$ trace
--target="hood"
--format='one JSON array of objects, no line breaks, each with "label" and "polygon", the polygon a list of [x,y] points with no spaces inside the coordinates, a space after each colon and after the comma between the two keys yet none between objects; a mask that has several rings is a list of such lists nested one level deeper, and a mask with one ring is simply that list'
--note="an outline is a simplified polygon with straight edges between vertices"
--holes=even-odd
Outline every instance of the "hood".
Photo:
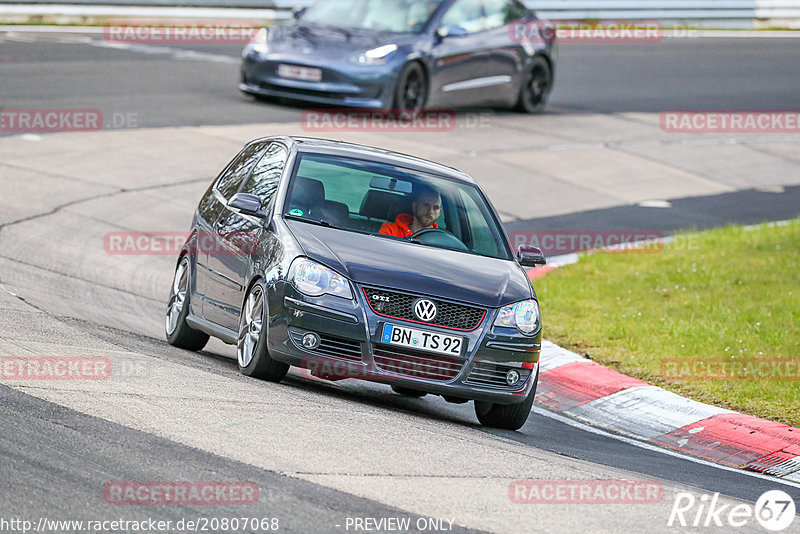
[{"label": "hood", "polygon": [[339,272],[358,284],[369,285],[408,291],[441,298],[457,300],[485,307],[498,307],[532,297],[531,284],[524,272],[515,261],[497,259],[444,249],[340,230],[297,221],[285,220],[307,256]]},{"label": "hood", "polygon": [[386,44],[395,44],[399,46],[415,41],[412,35],[374,30],[356,29],[347,29],[298,21],[293,23],[280,25],[270,28],[268,35],[268,43],[270,52],[278,54],[293,54],[308,55],[316,58],[323,57],[330,57],[340,60]]}]

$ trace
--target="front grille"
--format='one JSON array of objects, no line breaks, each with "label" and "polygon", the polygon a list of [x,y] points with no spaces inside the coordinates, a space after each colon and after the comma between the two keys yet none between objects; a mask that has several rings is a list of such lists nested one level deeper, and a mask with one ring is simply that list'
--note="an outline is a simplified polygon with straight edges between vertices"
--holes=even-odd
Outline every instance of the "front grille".
[{"label": "front grille", "polygon": [[[465,382],[469,384],[485,387],[502,388],[512,390],[523,389],[531,370],[527,369],[486,362],[477,362],[474,365]],[[512,368],[517,370],[520,374],[520,379],[518,383],[513,386],[509,386],[505,380],[506,374]]]},{"label": "front grille", "polygon": [[307,332],[293,329],[290,332],[292,340],[297,347],[303,350],[324,356],[332,357],[355,361],[362,361],[362,350],[360,342],[328,335],[316,333],[320,336],[320,344],[316,349],[310,350],[303,347],[302,342],[302,337]]},{"label": "front grille", "polygon": [[364,97],[363,95],[359,94],[337,92],[290,87],[276,84],[272,84],[268,82],[263,81],[258,82],[258,86],[264,89],[280,92],[285,92],[304,96],[319,97],[343,100],[347,98],[358,97]]},{"label": "front grille", "polygon": [[421,297],[400,292],[370,288],[364,288],[365,295],[372,310],[379,315],[421,323],[461,330],[473,330],[479,326],[487,311],[480,308],[429,298],[437,306],[437,314],[431,322],[420,321],[414,314],[414,304]]},{"label": "front grille", "polygon": [[434,355],[411,349],[381,345],[375,345],[373,349],[374,359],[377,367],[385,371],[420,379],[442,381],[448,381],[454,379],[463,367],[464,361],[446,356]]}]

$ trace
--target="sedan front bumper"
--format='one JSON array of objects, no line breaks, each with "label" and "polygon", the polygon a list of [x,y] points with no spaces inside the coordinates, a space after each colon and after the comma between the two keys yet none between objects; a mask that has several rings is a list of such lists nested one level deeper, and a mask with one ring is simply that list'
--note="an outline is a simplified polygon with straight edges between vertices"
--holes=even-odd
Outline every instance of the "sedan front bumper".
[{"label": "sedan front bumper", "polygon": [[[301,100],[323,105],[378,109],[391,107],[396,73],[382,65],[372,68],[348,64],[345,60],[335,64],[318,65],[293,56],[274,54],[262,54],[246,48],[243,58],[240,73],[239,89],[247,94]],[[322,72],[320,81],[311,81],[284,77],[277,74],[281,64],[305,68],[318,69]]]}]

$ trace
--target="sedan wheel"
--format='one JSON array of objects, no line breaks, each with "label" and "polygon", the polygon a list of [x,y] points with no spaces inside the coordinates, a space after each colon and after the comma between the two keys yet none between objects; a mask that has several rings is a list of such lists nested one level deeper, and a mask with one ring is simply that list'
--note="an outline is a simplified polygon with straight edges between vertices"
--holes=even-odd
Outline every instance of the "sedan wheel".
[{"label": "sedan wheel", "polygon": [[406,65],[398,78],[398,84],[396,90],[394,105],[395,109],[399,111],[418,111],[424,108],[427,98],[428,89],[425,74],[419,63],[413,62]]},{"label": "sedan wheel", "polygon": [[259,281],[252,286],[245,300],[240,317],[239,331],[237,342],[237,360],[240,371],[245,375],[277,382],[283,379],[287,373],[289,368],[288,364],[274,360],[269,356],[267,349],[267,331],[265,327],[268,319],[263,282]]},{"label": "sedan wheel", "polygon": [[417,397],[422,397],[426,395],[426,392],[400,386],[392,385],[391,388],[394,392],[404,396]]},{"label": "sedan wheel", "polygon": [[201,350],[209,340],[209,336],[188,326],[186,319],[189,311],[190,277],[191,271],[188,257],[184,256],[180,261],[174,275],[169,297],[165,317],[165,331],[168,342],[175,346],[190,350]]},{"label": "sedan wheel", "polygon": [[533,386],[529,394],[523,402],[515,404],[501,405],[485,401],[475,401],[474,406],[476,415],[480,423],[485,426],[502,429],[513,430],[517,430],[523,426],[527,420],[531,411],[538,383],[538,367]]},{"label": "sedan wheel", "polygon": [[552,72],[550,67],[546,60],[541,57],[536,57],[526,72],[520,92],[517,108],[521,111],[529,113],[536,113],[540,112],[545,108],[547,99],[552,88],[553,83]]}]

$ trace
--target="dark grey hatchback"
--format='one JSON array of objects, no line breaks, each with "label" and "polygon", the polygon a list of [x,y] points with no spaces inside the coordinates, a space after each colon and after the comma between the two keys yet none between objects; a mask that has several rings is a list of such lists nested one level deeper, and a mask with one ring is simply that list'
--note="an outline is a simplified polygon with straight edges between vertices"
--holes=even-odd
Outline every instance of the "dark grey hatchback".
[{"label": "dark grey hatchback", "polygon": [[[199,203],[188,239],[178,259],[165,319],[167,341],[178,347],[200,351],[211,335],[236,346],[241,373],[277,382],[283,379],[292,364],[326,380],[358,378],[391,385],[397,393],[414,396],[437,393],[452,403],[474,400],[477,417],[483,425],[517,430],[526,422],[536,389],[541,336],[539,305],[523,266],[544,264],[544,256],[535,247],[522,247],[514,254],[495,211],[473,179],[455,169],[406,155],[358,145],[307,138],[271,137],[249,142],[213,182]],[[424,229],[417,227],[428,216]]]}]

